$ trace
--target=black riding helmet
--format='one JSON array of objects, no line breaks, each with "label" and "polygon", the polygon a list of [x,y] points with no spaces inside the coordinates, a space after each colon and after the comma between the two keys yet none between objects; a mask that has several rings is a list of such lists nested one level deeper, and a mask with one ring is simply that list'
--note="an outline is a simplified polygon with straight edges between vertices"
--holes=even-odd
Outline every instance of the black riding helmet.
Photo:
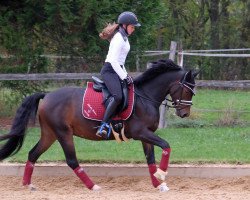
[{"label": "black riding helmet", "polygon": [[117,23],[120,24],[132,25],[138,27],[142,25],[138,22],[137,16],[132,12],[126,11],[124,12],[119,15]]}]

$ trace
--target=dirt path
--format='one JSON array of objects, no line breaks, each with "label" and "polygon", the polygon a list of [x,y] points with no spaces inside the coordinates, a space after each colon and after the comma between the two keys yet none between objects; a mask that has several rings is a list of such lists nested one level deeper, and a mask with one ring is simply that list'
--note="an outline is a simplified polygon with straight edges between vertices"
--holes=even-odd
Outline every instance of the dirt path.
[{"label": "dirt path", "polygon": [[93,180],[102,187],[102,191],[96,192],[87,190],[76,177],[72,176],[66,177],[33,177],[33,183],[37,186],[37,191],[30,191],[21,185],[21,177],[5,176],[0,176],[0,188],[1,200],[24,200],[28,199],[45,200],[75,200],[82,199],[121,200],[161,200],[165,199],[170,200],[195,200],[199,199],[204,200],[230,199],[231,200],[246,200],[250,199],[250,177],[232,178],[203,179],[199,178],[170,177],[168,180],[168,185],[170,188],[170,192],[162,193],[152,187],[148,177],[138,177],[134,178],[130,177],[118,177],[114,178],[100,177],[93,177]]}]

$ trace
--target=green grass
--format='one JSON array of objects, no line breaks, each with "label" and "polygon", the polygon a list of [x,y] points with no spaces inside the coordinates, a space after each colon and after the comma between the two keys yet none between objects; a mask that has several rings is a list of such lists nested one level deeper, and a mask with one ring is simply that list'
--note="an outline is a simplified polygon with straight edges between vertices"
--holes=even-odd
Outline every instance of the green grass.
[{"label": "green grass", "polygon": [[[243,120],[250,121],[250,106],[249,102],[250,96],[250,91],[242,91],[220,90],[214,90],[202,89],[204,90],[198,89],[197,94],[193,99],[194,104],[193,109],[196,112],[195,110],[199,109],[210,110],[219,110],[216,112],[210,112],[208,111],[204,113],[202,113],[201,118],[205,118],[207,120],[211,121],[215,120],[219,117],[223,116],[226,112],[232,112],[238,114],[238,117]],[[238,111],[239,113],[235,112]]]},{"label": "green grass", "polygon": [[198,127],[223,125],[225,124],[234,126],[236,125],[250,127],[250,105],[249,101],[250,97],[250,91],[236,91],[222,90],[218,90],[198,89],[196,96],[193,97],[193,104],[191,111],[191,117],[184,119],[182,119],[174,115],[174,110],[169,110],[167,116],[169,126],[188,127]]},{"label": "green grass", "polygon": [[[250,91],[239,91],[209,90],[199,89],[196,96],[193,99],[193,103],[191,115],[189,118],[182,119],[174,115],[174,110],[167,111],[167,118],[168,128],[159,130],[155,133],[158,134],[170,143],[172,149],[171,158],[171,163],[250,163]],[[82,162],[96,162],[105,163],[109,162],[130,163],[146,163],[141,144],[139,141],[131,141],[127,143],[123,143],[119,144],[114,141],[95,142],[86,140],[79,138],[75,138],[75,144],[78,158]],[[30,128],[26,138],[22,149],[15,155],[7,160],[13,162],[25,162],[29,151],[39,140],[40,128]],[[55,143],[49,150],[40,157],[39,162],[54,161],[66,161],[62,149],[58,143]],[[155,146],[156,160],[159,161],[161,153],[161,149]],[[0,133],[8,132],[6,130],[2,130]]]},{"label": "green grass", "polygon": [[[213,128],[178,128],[180,129],[172,128],[159,131],[160,136],[164,137],[169,141],[171,145],[173,150],[172,155],[172,162],[181,163],[189,162],[200,163],[241,163],[250,163],[250,127],[244,128],[239,127],[231,128],[225,127],[217,128],[211,127]],[[167,131],[167,136],[164,135]]]},{"label": "green grass", "polygon": [[[171,159],[171,163],[250,163],[250,127],[237,127],[233,128],[224,127],[220,128],[169,128],[156,131],[159,135],[170,143],[172,150]],[[75,138],[75,143],[78,159],[83,162],[97,162],[106,163],[111,162],[128,163],[145,163],[145,160],[141,144],[139,141],[132,140],[126,143],[118,143],[114,141],[106,141],[100,142],[90,141],[79,138]],[[39,128],[30,128],[22,149],[18,154],[8,159],[8,161],[15,162],[25,162],[27,158],[28,152],[36,143],[39,138]],[[63,161],[65,160],[62,149],[58,143],[55,143],[47,152],[43,154],[39,160],[40,162],[51,161]],[[155,152],[157,161],[159,161],[161,153],[161,148],[156,147]]]}]

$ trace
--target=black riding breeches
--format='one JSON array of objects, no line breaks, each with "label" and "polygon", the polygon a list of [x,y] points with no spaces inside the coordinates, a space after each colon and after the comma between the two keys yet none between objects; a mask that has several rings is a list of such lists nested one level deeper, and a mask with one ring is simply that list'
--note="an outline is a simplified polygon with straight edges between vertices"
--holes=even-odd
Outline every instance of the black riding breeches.
[{"label": "black riding breeches", "polygon": [[112,67],[110,63],[106,62],[102,68],[101,73],[102,79],[105,83],[109,91],[114,98],[115,102],[118,104],[120,104],[122,101],[122,89],[119,76],[117,74]]}]

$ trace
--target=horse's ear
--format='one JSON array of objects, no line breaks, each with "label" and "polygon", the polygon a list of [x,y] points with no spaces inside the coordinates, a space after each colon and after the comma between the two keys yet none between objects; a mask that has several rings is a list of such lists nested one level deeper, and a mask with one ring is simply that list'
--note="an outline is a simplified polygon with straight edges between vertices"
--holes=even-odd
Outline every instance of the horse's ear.
[{"label": "horse's ear", "polygon": [[186,73],[185,77],[185,81],[190,82],[188,81],[192,80],[192,70],[190,70]]},{"label": "horse's ear", "polygon": [[194,70],[193,75],[194,78],[198,76],[197,75],[202,71],[200,70],[196,71],[195,72]]}]

